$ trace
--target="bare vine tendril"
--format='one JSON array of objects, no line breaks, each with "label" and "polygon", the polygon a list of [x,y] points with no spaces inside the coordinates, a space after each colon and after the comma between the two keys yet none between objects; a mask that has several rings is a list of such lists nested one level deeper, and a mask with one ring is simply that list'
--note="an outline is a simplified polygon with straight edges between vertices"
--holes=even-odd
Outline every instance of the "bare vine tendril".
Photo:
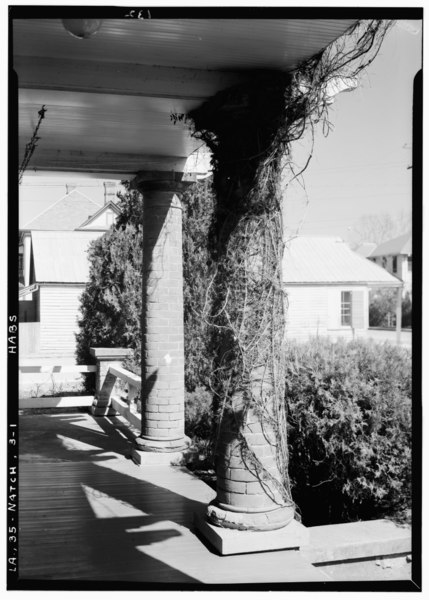
[{"label": "bare vine tendril", "polygon": [[285,331],[285,298],[282,279],[282,263],[284,248],[282,217],[283,191],[280,184],[282,168],[292,163],[291,144],[302,137],[305,131],[322,121],[329,130],[328,110],[331,99],[331,88],[359,74],[375,57],[391,22],[373,20],[359,22],[322,52],[307,61],[291,73],[275,72],[256,74],[247,85],[240,85],[220,93],[188,116],[193,135],[204,142],[212,152],[213,183],[217,198],[210,236],[212,279],[207,290],[205,318],[212,328],[211,344],[216,357],[212,372],[212,389],[216,392],[218,413],[217,443],[222,442],[222,432],[228,422],[240,443],[243,462],[265,482],[272,477],[247,440],[245,429],[250,414],[257,417],[268,440],[273,435],[280,481],[276,480],[275,485],[280,487],[284,503],[293,504],[288,475],[288,452],[286,426],[284,347]]}]

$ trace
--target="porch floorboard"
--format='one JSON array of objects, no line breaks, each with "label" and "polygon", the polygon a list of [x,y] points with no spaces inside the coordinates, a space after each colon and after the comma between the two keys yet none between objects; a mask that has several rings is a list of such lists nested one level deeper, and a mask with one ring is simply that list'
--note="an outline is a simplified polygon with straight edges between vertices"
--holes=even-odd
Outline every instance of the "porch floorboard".
[{"label": "porch floorboard", "polygon": [[154,584],[189,584],[198,586],[208,584],[265,584],[269,583],[327,581],[327,575],[304,559],[295,551],[279,551],[222,557],[218,555],[200,539],[193,525],[194,513],[204,507],[215,495],[213,490],[183,467],[167,466],[139,467],[130,460],[129,453],[132,436],[120,418],[94,417],[84,412],[71,413],[33,414],[20,416],[19,519],[19,577],[24,580],[48,580],[138,582]]}]

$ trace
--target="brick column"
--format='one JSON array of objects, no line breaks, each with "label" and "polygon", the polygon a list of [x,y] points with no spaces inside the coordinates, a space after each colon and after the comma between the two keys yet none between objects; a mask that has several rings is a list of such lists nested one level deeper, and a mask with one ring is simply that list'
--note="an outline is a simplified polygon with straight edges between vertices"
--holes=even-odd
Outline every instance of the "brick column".
[{"label": "brick column", "polygon": [[91,408],[91,413],[95,416],[117,415],[117,412],[111,407],[111,395],[117,378],[109,373],[109,366],[122,366],[124,360],[130,354],[130,350],[119,348],[90,348],[90,354],[96,358],[97,371],[96,372],[96,393],[94,402]]},{"label": "brick column", "polygon": [[138,450],[153,452],[178,452],[189,446],[184,431],[184,355],[182,240],[182,210],[178,194],[186,184],[170,179],[140,181],[136,186],[143,195],[144,204],[143,231],[143,303],[142,326],[142,431],[135,443]]},{"label": "brick column", "polygon": [[[287,525],[294,518],[294,508],[285,504],[281,489],[282,479],[277,460],[277,440],[275,432],[269,421],[274,420],[276,416],[272,406],[266,405],[266,419],[262,422],[260,416],[254,410],[245,408],[240,394],[237,394],[230,408],[226,410],[222,422],[218,447],[218,458],[216,462],[217,486],[217,497],[207,508],[207,517],[211,523],[225,528],[261,531],[278,529]],[[239,433],[238,423],[243,423]]]}]

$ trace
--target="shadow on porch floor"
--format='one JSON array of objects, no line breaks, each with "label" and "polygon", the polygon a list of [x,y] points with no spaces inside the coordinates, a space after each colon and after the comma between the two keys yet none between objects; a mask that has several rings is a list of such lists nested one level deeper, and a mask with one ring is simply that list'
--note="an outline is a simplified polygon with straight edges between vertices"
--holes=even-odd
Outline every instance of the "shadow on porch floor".
[{"label": "shadow on porch floor", "polygon": [[254,584],[327,581],[329,577],[300,556],[295,550],[221,557],[206,546],[193,529],[193,514],[214,497],[213,490],[182,467],[163,466],[139,467],[128,458],[132,435],[120,419],[107,417],[95,418],[83,412],[70,414],[29,414],[20,416],[20,472],[19,522],[20,580],[37,580],[137,582],[163,585]]}]

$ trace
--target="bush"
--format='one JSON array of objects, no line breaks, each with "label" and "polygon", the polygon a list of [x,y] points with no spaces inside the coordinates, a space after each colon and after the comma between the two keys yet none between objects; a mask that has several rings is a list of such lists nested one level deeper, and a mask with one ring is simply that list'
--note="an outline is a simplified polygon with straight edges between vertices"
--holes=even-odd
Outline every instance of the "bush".
[{"label": "bush", "polygon": [[212,395],[204,388],[199,387],[192,392],[187,392],[185,402],[185,433],[195,441],[202,440],[209,441],[212,436],[213,417],[212,406]]},{"label": "bush", "polygon": [[304,524],[309,525],[400,516],[405,514],[411,505],[411,358],[406,350],[387,345],[379,345],[361,341],[336,343],[319,339],[305,345],[289,347],[286,365],[286,395],[288,410],[289,475],[291,479],[293,497],[301,512]]},{"label": "bush", "polygon": [[406,292],[402,302],[402,328],[408,328],[412,327],[412,299],[410,293]]},{"label": "bush", "polygon": [[196,452],[192,453],[189,458],[186,465],[188,469],[192,471],[201,479],[216,491],[216,477],[214,469],[213,436],[213,427],[214,423],[213,412],[213,399],[212,394],[202,387],[198,387],[192,392],[187,392],[185,400],[185,434],[191,438],[193,448]]},{"label": "bush", "polygon": [[[141,198],[138,207],[139,197],[134,193],[123,199],[119,205],[122,211],[114,227],[101,237],[91,243],[88,253],[90,266],[88,282],[80,300],[81,317],[78,321],[79,330],[76,336],[76,356],[78,364],[92,364],[94,360],[90,353],[90,347],[124,347],[133,350],[133,361],[140,363],[141,346],[142,276],[142,251]],[[90,379],[86,378],[85,384],[88,391],[92,391]]]},{"label": "bush", "polygon": [[212,353],[209,347],[209,329],[203,315],[207,309],[207,295],[210,278],[210,262],[208,246],[209,232],[215,201],[211,177],[197,182],[187,190],[182,199],[183,213],[183,267],[184,289],[185,384],[188,391],[196,390],[202,386],[207,388],[210,375]]},{"label": "bush", "polygon": [[[389,289],[370,291],[369,308],[369,327],[393,327],[396,323],[396,299],[397,291]],[[412,302],[410,293],[407,291],[402,300],[402,318],[401,327],[411,327],[412,323]]]},{"label": "bush", "polygon": [[370,292],[369,307],[369,327],[393,327],[396,320],[396,289],[383,289]]}]

